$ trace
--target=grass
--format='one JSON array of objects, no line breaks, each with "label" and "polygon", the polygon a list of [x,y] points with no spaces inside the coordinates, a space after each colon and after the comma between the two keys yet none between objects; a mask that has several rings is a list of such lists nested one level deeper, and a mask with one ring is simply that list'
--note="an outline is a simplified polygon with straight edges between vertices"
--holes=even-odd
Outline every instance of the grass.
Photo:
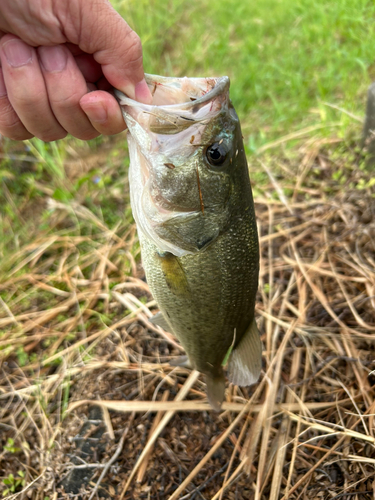
[{"label": "grass", "polygon": [[312,123],[326,123],[342,119],[347,122],[340,112],[326,106],[325,102],[337,105],[355,114],[363,115],[367,87],[374,76],[374,53],[373,49],[375,6],[368,0],[340,0],[336,2],[299,0],[264,0],[257,2],[234,2],[230,0],[211,2],[204,0],[197,2],[176,1],[162,3],[142,0],[119,3],[119,10],[143,39],[145,68],[147,72],[180,76],[199,75],[206,76],[228,74],[232,80],[231,96],[242,122],[248,140],[253,139],[256,145]]},{"label": "grass", "polygon": [[[74,444],[93,403],[102,407],[104,428],[111,438],[104,441],[106,452],[95,442],[96,455],[85,459],[96,473],[84,498],[92,498],[96,490],[111,492],[119,498],[141,498],[145,492],[155,497],[164,488],[166,499],[175,500],[201,492],[205,498],[229,498],[271,500],[306,498],[327,500],[359,489],[367,500],[375,463],[373,425],[374,391],[374,257],[372,210],[375,193],[371,173],[354,169],[361,157],[342,140],[340,150],[336,140],[317,139],[302,142],[293,163],[289,157],[265,155],[256,163],[267,175],[255,198],[262,253],[257,311],[264,347],[263,359],[264,373],[258,385],[250,389],[229,386],[221,415],[211,412],[205,399],[204,384],[198,373],[169,365],[168,360],[181,352],[172,338],[147,322],[155,305],[130,256],[137,254],[133,226],[125,222],[113,231],[83,205],[72,202],[55,202],[48,235],[42,233],[13,257],[18,275],[8,273],[0,285],[5,310],[0,318],[0,351],[3,361],[0,382],[0,399],[5,401],[0,418],[3,429],[4,492],[11,486],[18,493],[25,484],[33,498],[59,490],[59,481],[48,482],[48,470],[59,470],[59,477],[70,477],[78,464],[69,458],[77,453]],[[274,174],[273,164],[276,160],[286,176],[282,181]],[[342,184],[333,179],[333,172],[341,170],[348,176]],[[62,219],[69,228],[58,232]],[[358,189],[359,179],[368,187]]]},{"label": "grass", "polygon": [[33,498],[63,498],[58,480],[77,472],[82,465],[70,457],[78,453],[82,424],[91,414],[92,401],[100,404],[103,419],[89,417],[106,431],[102,441],[94,441],[95,455],[85,457],[94,474],[83,499],[93,498],[96,491],[120,498],[190,498],[280,500],[350,498],[361,491],[360,500],[373,498],[374,454],[374,311],[375,281],[374,176],[359,145],[366,90],[373,74],[374,4],[358,0],[233,2],[116,0],[114,4],[142,38],[146,71],[166,75],[188,76],[228,74],[232,79],[231,95],[241,120],[249,160],[261,243],[261,267],[257,314],[263,342],[263,375],[258,385],[248,389],[228,386],[222,415],[211,413],[206,402],[204,381],[197,373],[170,366],[168,361],[182,352],[175,340],[148,321],[156,306],[142,277],[139,247],[129,205],[127,174],[129,162],[125,137],[101,138],[85,143],[71,138],[48,145],[36,139],[19,144],[2,139],[0,173],[0,471],[0,493],[11,499],[17,493]]}]

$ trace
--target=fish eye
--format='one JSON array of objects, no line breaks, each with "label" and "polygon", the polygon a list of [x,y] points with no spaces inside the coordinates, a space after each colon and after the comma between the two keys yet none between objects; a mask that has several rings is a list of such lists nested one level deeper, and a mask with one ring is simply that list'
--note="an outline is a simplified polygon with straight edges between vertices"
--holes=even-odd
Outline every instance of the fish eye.
[{"label": "fish eye", "polygon": [[227,151],[223,144],[219,143],[215,143],[213,144],[207,148],[206,152],[206,156],[209,163],[213,166],[219,166],[223,164],[225,162],[227,154]]}]

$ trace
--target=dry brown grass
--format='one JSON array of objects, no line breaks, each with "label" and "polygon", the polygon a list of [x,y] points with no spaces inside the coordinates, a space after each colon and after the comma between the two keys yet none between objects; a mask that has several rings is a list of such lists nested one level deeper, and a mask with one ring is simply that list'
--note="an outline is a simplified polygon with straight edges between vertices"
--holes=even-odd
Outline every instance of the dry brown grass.
[{"label": "dry brown grass", "polygon": [[[26,485],[8,498],[58,499],[77,495],[64,493],[59,483],[81,467],[94,472],[87,482],[81,480],[82,498],[213,499],[295,500],[300,499],[375,499],[375,409],[374,394],[375,372],[375,188],[357,189],[356,182],[372,177],[350,165],[350,176],[341,187],[332,178],[332,172],[343,166],[330,155],[337,140],[324,141],[310,140],[302,145],[293,161],[268,157],[253,162],[252,171],[265,170],[270,182],[255,187],[261,249],[260,289],[257,310],[264,348],[262,377],[257,385],[247,389],[228,386],[222,414],[213,413],[206,402],[204,383],[198,373],[171,366],[168,361],[182,351],[171,335],[147,321],[156,309],[138,262],[135,227],[121,224],[113,231],[88,209],[77,202],[66,204],[54,202],[56,235],[34,239],[12,256],[1,279],[0,336],[0,466],[2,478],[21,470],[25,472]],[[94,448],[86,462],[72,458],[79,455],[80,428],[86,422],[94,427],[84,435]],[[65,222],[93,227],[92,235],[68,235],[58,228]],[[99,420],[89,416],[95,402],[102,410]],[[90,437],[96,424],[102,429],[100,438]],[[16,451],[3,445],[12,437]]]}]

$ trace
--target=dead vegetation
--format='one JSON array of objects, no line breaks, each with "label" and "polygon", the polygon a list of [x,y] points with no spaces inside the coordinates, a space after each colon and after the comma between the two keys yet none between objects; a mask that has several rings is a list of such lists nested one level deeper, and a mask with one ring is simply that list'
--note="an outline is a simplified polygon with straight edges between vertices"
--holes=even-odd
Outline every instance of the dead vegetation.
[{"label": "dead vegetation", "polygon": [[[198,373],[170,366],[168,362],[182,350],[171,336],[147,320],[157,310],[142,275],[134,226],[120,221],[113,230],[80,201],[51,202],[50,230],[32,239],[2,263],[0,289],[0,488],[9,489],[6,498],[60,499],[67,498],[170,499],[252,499],[256,500],[317,499],[369,500],[375,498],[375,408],[374,397],[375,371],[375,191],[370,172],[359,169],[360,156],[351,151],[350,162],[335,150],[340,140],[310,140],[301,145],[294,159],[255,158],[251,166],[261,246],[261,267],[257,315],[263,342],[263,373],[258,384],[248,389],[228,386],[222,414],[213,413],[206,402],[204,383]],[[3,483],[11,474],[22,481],[11,491],[9,483]],[[266,172],[267,180],[258,183],[258,171]],[[336,171],[343,171],[343,178],[333,178]]]}]

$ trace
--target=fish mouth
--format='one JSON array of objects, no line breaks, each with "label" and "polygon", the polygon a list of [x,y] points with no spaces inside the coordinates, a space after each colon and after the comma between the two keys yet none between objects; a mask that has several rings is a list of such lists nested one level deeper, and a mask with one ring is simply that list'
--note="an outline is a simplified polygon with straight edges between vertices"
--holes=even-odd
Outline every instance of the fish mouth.
[{"label": "fish mouth", "polygon": [[152,132],[163,134],[174,134],[182,131],[194,124],[211,118],[221,112],[222,108],[227,108],[229,101],[229,91],[230,81],[228,76],[208,78],[180,78],[168,77],[146,74],[145,78],[154,101],[150,104],[144,104],[131,99],[116,89],[115,94],[124,113],[125,117],[130,115],[142,124],[143,120],[139,118],[141,114],[147,115],[147,128]]},{"label": "fish mouth", "polygon": [[204,78],[184,78],[165,77],[157,75],[145,74],[145,79],[154,101],[150,104],[144,104],[129,98],[119,90],[115,90],[115,94],[119,100],[121,105],[135,106],[142,109],[149,110],[156,106],[165,107],[169,109],[192,110],[197,106],[204,104],[216,97],[227,92],[230,85],[230,80],[228,76]]},{"label": "fish mouth", "polygon": [[[151,106],[157,105],[165,107],[172,110],[172,105],[181,110],[190,110],[194,112],[196,108],[207,103],[216,97],[225,93],[229,89],[230,81],[227,76],[210,78],[189,78],[185,77],[181,78],[165,77],[146,74],[145,79],[153,97],[153,102]],[[180,102],[172,102],[178,98]]]}]

